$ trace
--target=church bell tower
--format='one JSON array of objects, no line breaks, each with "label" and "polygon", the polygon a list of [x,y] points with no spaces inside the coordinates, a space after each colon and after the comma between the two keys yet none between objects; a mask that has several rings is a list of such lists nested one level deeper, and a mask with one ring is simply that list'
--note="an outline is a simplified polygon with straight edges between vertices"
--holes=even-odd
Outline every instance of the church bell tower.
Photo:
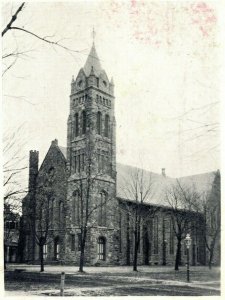
[{"label": "church bell tower", "polygon": [[115,212],[116,202],[116,143],[115,134],[116,126],[114,112],[115,103],[113,79],[109,80],[105,71],[103,70],[93,42],[93,44],[84,66],[78,73],[76,79],[73,78],[71,84],[70,107],[70,111],[68,119],[67,140],[68,183],[67,202],[66,226],[67,234],[66,239],[65,260],[77,262],[79,258],[79,242],[80,230],[84,220],[81,220],[82,210],[86,204],[85,200],[88,192],[88,203],[90,214],[88,221],[88,233],[86,249],[86,262],[91,264],[98,263],[112,263],[116,261],[115,248],[117,238],[116,237]]},{"label": "church bell tower", "polygon": [[[92,171],[97,174],[107,175],[115,180],[116,173],[115,142],[115,128],[114,105],[115,104],[113,79],[109,80],[106,73],[102,68],[93,42],[91,50],[84,66],[78,73],[76,80],[72,79],[70,101],[70,114],[68,120],[67,152],[69,172],[71,176],[79,173],[85,170],[85,151],[87,157],[87,150],[92,152],[94,165]],[[86,149],[88,144],[90,149]]]}]

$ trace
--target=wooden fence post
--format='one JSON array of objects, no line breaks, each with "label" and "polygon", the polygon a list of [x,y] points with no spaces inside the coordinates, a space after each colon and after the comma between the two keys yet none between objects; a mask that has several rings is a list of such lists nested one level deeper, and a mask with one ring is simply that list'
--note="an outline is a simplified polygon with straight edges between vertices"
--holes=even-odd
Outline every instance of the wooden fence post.
[{"label": "wooden fence post", "polygon": [[60,291],[60,296],[64,296],[64,292],[65,278],[65,273],[63,272],[62,271],[61,276]]}]

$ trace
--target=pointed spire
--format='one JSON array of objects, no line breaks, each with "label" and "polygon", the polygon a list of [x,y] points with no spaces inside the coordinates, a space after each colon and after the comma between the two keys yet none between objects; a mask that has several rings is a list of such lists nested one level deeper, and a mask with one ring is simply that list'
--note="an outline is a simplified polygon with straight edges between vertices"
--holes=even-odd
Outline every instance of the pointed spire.
[{"label": "pointed spire", "polygon": [[100,61],[97,54],[94,43],[93,43],[92,47],[86,62],[83,69],[87,77],[88,76],[89,76],[91,72],[92,66],[94,70],[94,72],[97,76],[98,75],[100,74],[102,70],[101,66]]}]

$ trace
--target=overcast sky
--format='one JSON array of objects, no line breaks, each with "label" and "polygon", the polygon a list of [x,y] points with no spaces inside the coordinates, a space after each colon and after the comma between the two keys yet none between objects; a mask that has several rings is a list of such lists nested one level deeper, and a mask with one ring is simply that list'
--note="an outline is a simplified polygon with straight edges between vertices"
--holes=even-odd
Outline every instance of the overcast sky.
[{"label": "overcast sky", "polygon": [[[67,122],[69,107],[70,86],[72,75],[76,76],[80,68],[83,67],[92,44],[92,27],[96,31],[95,41],[96,49],[102,65],[110,79],[113,75],[115,85],[117,133],[117,162],[143,167],[157,173],[161,173],[161,168],[165,168],[168,176],[177,177],[212,171],[220,168],[219,153],[219,136],[220,84],[219,80],[220,62],[219,55],[220,45],[218,37],[218,10],[215,2],[196,2],[122,1],[73,1],[75,2],[41,3],[27,3],[14,25],[20,26],[43,37],[48,35],[50,40],[57,41],[76,52],[69,52],[56,46],[49,45],[25,33],[17,31],[8,32],[3,39],[3,53],[9,53],[17,49],[21,52],[27,51],[3,77],[3,90],[4,100],[3,107],[5,130],[14,132],[23,124],[20,135],[25,145],[21,148],[22,153],[27,155],[30,149],[39,150],[42,161],[53,139],[57,138],[60,145],[66,146]],[[10,20],[11,15],[18,7],[18,3],[9,2],[3,6],[3,26]]]}]

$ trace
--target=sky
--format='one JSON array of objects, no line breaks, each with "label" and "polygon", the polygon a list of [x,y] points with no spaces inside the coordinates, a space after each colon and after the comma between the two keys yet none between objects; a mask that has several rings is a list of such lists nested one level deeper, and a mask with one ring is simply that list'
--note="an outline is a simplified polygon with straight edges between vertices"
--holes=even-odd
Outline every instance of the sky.
[{"label": "sky", "polygon": [[[218,18],[219,7],[218,2],[160,1],[113,1],[29,2],[18,16],[14,26],[21,27],[49,40],[56,41],[73,51],[48,44],[26,33],[16,30],[7,32],[3,39],[3,55],[16,51],[23,52],[12,67],[3,75],[3,136],[16,132],[20,155],[25,156],[27,164],[29,150],[38,150],[42,161],[53,139],[57,138],[61,146],[66,146],[67,130],[67,121],[69,110],[70,85],[72,76],[76,77],[79,71],[84,65],[93,42],[92,31],[94,26],[95,34],[95,46],[102,65],[109,78],[113,77],[115,86],[115,113],[117,125],[117,161],[121,163],[141,167],[160,174],[162,168],[166,168],[166,174],[171,177],[178,177],[214,171],[220,168],[220,82],[219,78],[221,69],[219,29]],[[18,2],[5,2],[2,11],[2,25],[9,23],[11,15],[18,7]],[[3,60],[3,71],[13,60],[9,58]]]}]

